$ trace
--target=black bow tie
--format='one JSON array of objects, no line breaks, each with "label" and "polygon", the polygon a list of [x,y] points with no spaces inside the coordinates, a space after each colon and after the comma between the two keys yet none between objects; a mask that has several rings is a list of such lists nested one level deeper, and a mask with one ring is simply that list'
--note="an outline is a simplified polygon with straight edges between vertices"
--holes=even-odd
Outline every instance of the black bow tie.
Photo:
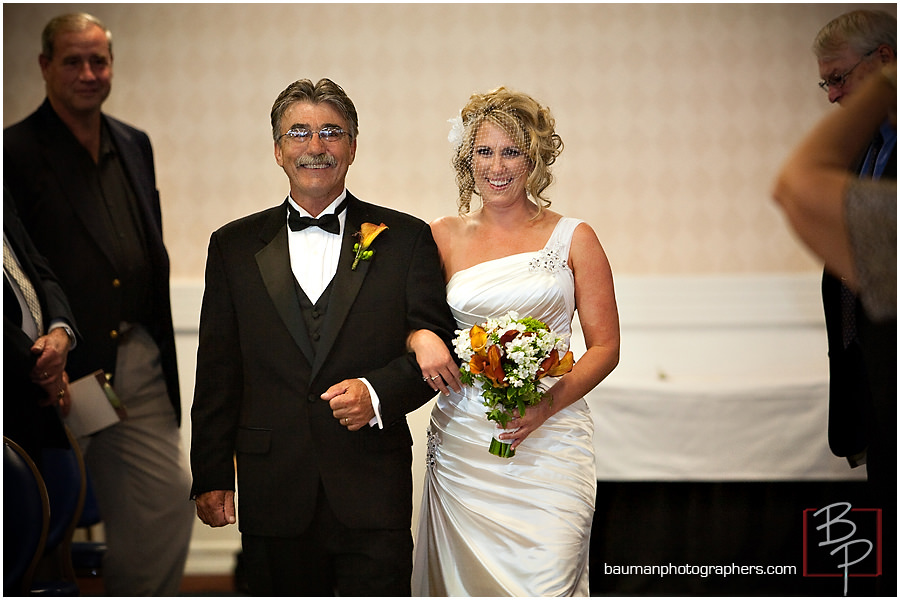
[{"label": "black bow tie", "polygon": [[316,226],[332,234],[340,234],[340,223],[337,215],[343,211],[347,204],[347,198],[336,208],[335,213],[324,215],[318,218],[313,218],[300,215],[297,210],[288,203],[289,213],[288,223],[291,231],[301,231],[311,226]]}]

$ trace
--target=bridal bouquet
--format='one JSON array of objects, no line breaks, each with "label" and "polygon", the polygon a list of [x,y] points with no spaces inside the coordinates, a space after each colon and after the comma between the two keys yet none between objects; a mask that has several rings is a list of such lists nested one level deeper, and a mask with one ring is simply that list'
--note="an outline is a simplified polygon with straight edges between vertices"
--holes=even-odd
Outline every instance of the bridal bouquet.
[{"label": "bridal bouquet", "polygon": [[[520,318],[516,312],[512,311],[497,319],[489,319],[482,325],[475,325],[470,329],[458,331],[454,344],[456,354],[463,361],[460,370],[462,382],[470,386],[476,381],[482,384],[482,394],[488,420],[497,422],[504,429],[511,418],[524,415],[526,408],[541,401],[542,393],[538,386],[539,379],[549,376],[558,377],[570,371],[574,364],[573,353],[567,350],[567,336],[554,333],[542,322],[530,317]],[[512,457],[515,453],[510,444],[494,437],[489,447],[490,453],[503,457]]]}]

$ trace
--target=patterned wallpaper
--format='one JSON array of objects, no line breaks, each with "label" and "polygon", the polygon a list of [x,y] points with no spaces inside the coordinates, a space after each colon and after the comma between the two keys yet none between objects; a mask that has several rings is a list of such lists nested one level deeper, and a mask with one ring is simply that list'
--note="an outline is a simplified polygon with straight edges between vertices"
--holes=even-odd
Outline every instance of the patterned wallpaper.
[{"label": "patterned wallpaper", "polygon": [[[330,77],[342,85],[357,105],[360,118],[359,150],[347,184],[357,196],[429,219],[456,211],[447,122],[474,92],[504,85],[528,92],[551,107],[566,146],[556,166],[557,181],[549,190],[554,209],[590,222],[602,240],[616,274],[685,275],[799,272],[818,270],[818,265],[793,238],[769,194],[779,164],[802,134],[831,107],[816,85],[817,69],[809,46],[819,27],[854,4],[289,4],[3,4],[3,126],[27,116],[44,98],[38,62],[40,32],[50,16],[83,9],[102,18],[114,33],[115,76],[106,111],[147,131],[154,145],[166,236],[175,278],[202,279],[209,233],[230,220],[281,202],[287,192],[287,179],[274,161],[268,117],[274,97],[294,79]],[[896,14],[896,4],[878,5]]]}]

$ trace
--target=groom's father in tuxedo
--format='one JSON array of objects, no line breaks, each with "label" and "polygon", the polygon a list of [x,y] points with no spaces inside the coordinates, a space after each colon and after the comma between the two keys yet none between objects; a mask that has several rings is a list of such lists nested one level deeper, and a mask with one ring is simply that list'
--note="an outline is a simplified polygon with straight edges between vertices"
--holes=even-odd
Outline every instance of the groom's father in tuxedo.
[{"label": "groom's father in tuxedo", "polygon": [[[198,517],[213,527],[235,523],[239,516],[248,587],[256,595],[410,596],[412,484],[411,480],[412,442],[405,416],[435,395],[404,344],[410,330],[429,328],[449,342],[455,325],[446,302],[437,249],[428,225],[415,217],[358,200],[345,187],[345,177],[357,150],[358,121],[355,106],[340,86],[325,78],[315,84],[305,79],[294,82],[277,97],[271,112],[275,159],[290,181],[290,195],[279,205],[225,225],[210,236],[202,310],[194,402],[191,458]],[[358,262],[355,246],[373,238],[358,233],[385,225]],[[239,491],[240,515],[235,515],[235,464]]]}]

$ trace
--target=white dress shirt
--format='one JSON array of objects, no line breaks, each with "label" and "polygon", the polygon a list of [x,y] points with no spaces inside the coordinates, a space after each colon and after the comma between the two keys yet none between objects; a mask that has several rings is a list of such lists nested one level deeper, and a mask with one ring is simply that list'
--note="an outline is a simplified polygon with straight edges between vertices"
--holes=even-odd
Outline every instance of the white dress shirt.
[{"label": "white dress shirt", "polygon": [[[35,321],[19,284],[7,271],[6,267],[4,267],[4,274],[17,298],[23,317],[22,330],[32,341],[36,341],[40,336],[37,325]],[[73,331],[69,323],[61,319],[53,319],[47,331],[49,332],[57,328],[63,328],[70,340],[70,344],[69,351],[75,348],[77,342]],[[8,241],[4,232],[4,244],[7,245],[13,260],[15,260],[21,271],[21,262],[17,256],[12,246]]]},{"label": "white dress shirt", "polygon": [[[288,240],[291,268],[296,280],[314,305],[336,274],[340,255],[342,235],[344,231],[347,211],[345,209],[338,217],[341,229],[339,234],[332,234],[318,227],[308,227],[300,231],[291,231],[288,226]],[[365,378],[358,378],[368,387],[375,415],[368,425],[383,428],[380,412],[380,402],[374,389]],[[347,195],[346,188],[319,216],[332,213]],[[308,212],[297,204],[289,195],[288,202],[302,216],[313,217]],[[284,217],[288,218],[289,210]]]}]

